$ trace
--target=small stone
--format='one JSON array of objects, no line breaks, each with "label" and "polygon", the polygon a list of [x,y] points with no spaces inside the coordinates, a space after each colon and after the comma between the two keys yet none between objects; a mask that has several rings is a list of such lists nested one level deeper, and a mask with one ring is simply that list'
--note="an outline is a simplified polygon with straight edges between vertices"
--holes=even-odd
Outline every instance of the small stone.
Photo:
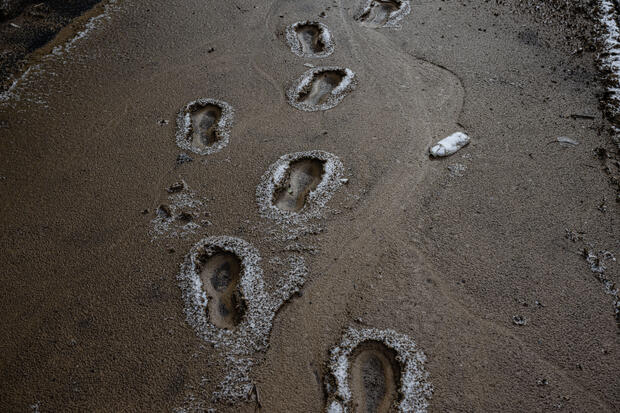
[{"label": "small stone", "polygon": [[182,153],[178,155],[176,161],[177,165],[180,165],[184,163],[191,162],[194,160],[189,156],[186,154]]},{"label": "small stone", "polygon": [[514,316],[513,317],[513,322],[514,324],[519,326],[523,326],[527,324],[527,321],[525,317],[518,315]]},{"label": "small stone", "polygon": [[170,193],[174,193],[182,191],[184,188],[184,184],[181,180],[181,182],[177,182],[173,184],[169,187],[167,188],[167,192]]}]

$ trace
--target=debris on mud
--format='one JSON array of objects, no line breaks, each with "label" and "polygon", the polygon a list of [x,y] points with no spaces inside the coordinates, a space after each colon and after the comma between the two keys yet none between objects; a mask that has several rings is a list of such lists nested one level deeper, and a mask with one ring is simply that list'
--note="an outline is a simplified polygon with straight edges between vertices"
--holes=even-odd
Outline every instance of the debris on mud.
[{"label": "debris on mud", "polygon": [[568,147],[571,146],[575,146],[579,144],[580,143],[571,138],[563,136],[559,137],[555,140],[562,146]]},{"label": "debris on mud", "polygon": [[437,144],[430,148],[430,155],[433,157],[446,157],[455,153],[462,148],[467,145],[470,141],[470,137],[462,132],[457,132],[439,141]]},{"label": "debris on mud", "polygon": [[449,170],[451,178],[452,177],[462,177],[464,172],[467,170],[466,166],[460,163],[450,165],[446,168]]}]

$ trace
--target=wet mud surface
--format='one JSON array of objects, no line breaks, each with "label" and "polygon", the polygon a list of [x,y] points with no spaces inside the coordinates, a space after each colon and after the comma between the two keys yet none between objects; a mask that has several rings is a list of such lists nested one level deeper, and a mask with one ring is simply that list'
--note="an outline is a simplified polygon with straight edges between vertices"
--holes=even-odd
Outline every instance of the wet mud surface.
[{"label": "wet mud surface", "polygon": [[29,55],[52,40],[62,29],[71,23],[77,17],[93,8],[100,0],[7,0],[0,3],[0,93],[8,88],[14,77],[27,68],[27,60]]},{"label": "wet mud surface", "polygon": [[[371,27],[358,19],[368,1],[218,1],[213,8],[198,0],[176,1],[127,1],[60,58],[50,57],[18,84],[0,107],[0,235],[1,321],[0,411],[117,411],[320,412],[345,406],[366,411],[471,412],[576,411],[614,412],[619,410],[620,339],[617,314],[618,256],[617,148],[600,102],[607,92],[598,69],[591,1],[416,1],[395,27]],[[292,22],[316,21],[327,25],[334,40],[334,53],[319,60],[293,54],[285,33]],[[213,128],[227,113],[207,108],[190,117],[187,102],[224,102],[234,109],[234,123],[225,123],[226,145]],[[429,158],[429,148],[459,130],[472,141],[447,157]],[[355,73],[355,84],[333,105],[326,104],[345,67]],[[318,67],[337,71],[319,75],[293,97],[289,92],[302,75]],[[366,20],[382,23],[381,0]],[[317,46],[312,32],[302,36],[308,50]]]}]

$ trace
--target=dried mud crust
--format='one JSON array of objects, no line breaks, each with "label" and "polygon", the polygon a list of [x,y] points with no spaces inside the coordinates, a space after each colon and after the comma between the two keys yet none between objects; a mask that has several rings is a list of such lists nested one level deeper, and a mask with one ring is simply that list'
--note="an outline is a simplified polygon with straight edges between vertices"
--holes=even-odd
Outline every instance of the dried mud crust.
[{"label": "dried mud crust", "polygon": [[49,42],[66,26],[72,23],[74,19],[95,6],[101,0],[2,0],[0,6],[0,92],[6,91],[10,85],[12,77],[25,67],[28,55]]},{"label": "dried mud crust", "polygon": [[428,375],[423,368],[426,357],[409,337],[390,330],[348,328],[340,344],[331,350],[327,382],[327,413],[362,412],[388,412],[392,411],[421,413],[426,411],[433,387],[427,381]]},{"label": "dried mud crust", "polygon": [[312,58],[321,58],[326,57],[332,54],[334,50],[334,42],[330,32],[326,25],[322,23],[314,21],[299,21],[287,27],[286,35],[287,41],[293,53],[298,56]]},{"label": "dried mud crust", "polygon": [[370,28],[393,27],[398,27],[399,22],[412,11],[408,0],[369,0],[361,11],[356,14],[354,18],[356,20],[361,24]]},{"label": "dried mud crust", "polygon": [[322,209],[331,198],[333,194],[342,184],[340,180],[344,170],[342,163],[336,156],[330,153],[319,150],[315,151],[299,152],[285,155],[269,167],[263,176],[257,188],[256,195],[259,211],[262,216],[284,223],[301,223],[311,218],[319,217]]},{"label": "dried mud crust", "polygon": [[294,107],[300,110],[309,111],[327,110],[332,108],[339,104],[356,86],[356,80],[355,73],[351,70],[347,68],[333,67],[317,67],[307,71],[291,86],[287,92],[288,101]]},{"label": "dried mud crust", "polygon": [[176,140],[177,144],[181,149],[193,152],[202,155],[212,154],[221,150],[228,145],[230,137],[230,131],[233,120],[234,112],[231,106],[227,103],[220,100],[205,98],[201,98],[187,104],[179,113],[177,119],[177,127]]}]

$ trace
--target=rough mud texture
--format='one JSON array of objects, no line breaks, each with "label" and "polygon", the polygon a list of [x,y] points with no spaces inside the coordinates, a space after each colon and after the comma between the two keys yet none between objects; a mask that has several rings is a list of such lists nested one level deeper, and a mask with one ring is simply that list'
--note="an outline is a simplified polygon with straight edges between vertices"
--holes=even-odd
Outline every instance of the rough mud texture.
[{"label": "rough mud texture", "polygon": [[185,238],[213,224],[207,218],[207,200],[198,194],[184,181],[180,181],[169,186],[166,191],[166,198],[161,197],[162,201],[151,212],[147,209],[141,212],[145,215],[149,215],[154,216],[151,222],[150,234],[153,240],[160,238]]},{"label": "rough mud texture", "polygon": [[355,73],[348,68],[330,67],[317,67],[307,71],[291,86],[287,92],[287,96],[291,105],[299,110],[310,111],[328,110],[339,104],[356,86],[356,82]]},{"label": "rough mud texture", "polygon": [[[331,349],[343,342],[343,329],[395,331],[414,340],[427,357],[423,367],[434,390],[426,412],[619,412],[620,338],[616,312],[620,254],[614,134],[605,103],[610,86],[599,70],[602,31],[595,3],[588,0],[416,1],[398,29],[369,28],[354,18],[368,1],[220,1],[210,7],[203,1],[122,0],[82,36],[56,54],[48,52],[0,98],[0,237],[1,319],[0,411],[124,411],[315,412],[346,407],[331,380]],[[281,210],[271,202],[290,159],[283,154],[333,153],[342,166],[328,201],[315,210],[312,201],[298,212]],[[175,117],[184,104],[200,97],[222,98],[236,111],[227,148],[204,157],[176,146]],[[232,327],[217,328],[208,317],[208,295],[187,254],[198,250],[234,254],[242,263],[236,301],[246,303]],[[356,89],[330,110],[305,111],[290,105],[286,91],[311,63],[355,71]],[[305,20],[326,24],[337,43],[333,54],[323,60],[294,56],[286,42],[286,26]],[[467,131],[472,143],[447,158],[429,159],[429,148],[455,131]],[[163,215],[173,217],[162,234],[154,232],[159,205]],[[192,198],[204,204],[194,209],[173,207]],[[583,240],[575,242],[565,239],[567,228]],[[199,227],[184,231],[189,216]],[[174,197],[190,191],[195,195],[176,202]],[[270,189],[258,201],[257,187]],[[347,378],[352,399],[357,390]]]},{"label": "rough mud texture", "polygon": [[300,57],[313,58],[321,58],[326,57],[332,54],[334,50],[334,42],[327,26],[322,23],[314,21],[301,21],[293,24],[287,27],[286,35],[287,41],[293,53]]}]

